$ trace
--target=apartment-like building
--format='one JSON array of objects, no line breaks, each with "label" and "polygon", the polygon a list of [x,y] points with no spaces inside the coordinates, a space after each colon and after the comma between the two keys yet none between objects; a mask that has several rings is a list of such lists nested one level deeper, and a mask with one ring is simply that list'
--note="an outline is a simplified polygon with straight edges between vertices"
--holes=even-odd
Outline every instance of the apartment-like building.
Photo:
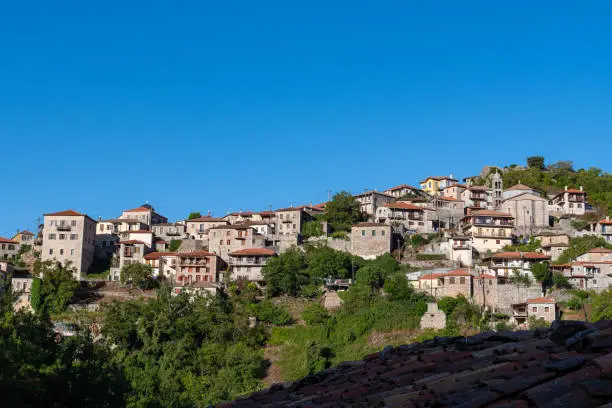
[{"label": "apartment-like building", "polygon": [[447,248],[448,258],[453,261],[458,263],[462,266],[473,266],[472,246],[472,242],[471,237],[465,236],[453,236],[448,238]]},{"label": "apartment-like building", "polygon": [[235,251],[230,253],[229,267],[231,280],[245,279],[249,281],[258,282],[262,282],[264,278],[262,270],[270,258],[276,255],[274,250],[266,248],[252,248]]},{"label": "apartment-like building", "polygon": [[379,223],[364,222],[352,226],[351,231],[351,254],[362,257],[366,259],[373,259],[386,253],[390,253],[393,249],[392,238],[392,230],[390,225]]},{"label": "apartment-like building", "polygon": [[532,278],[531,266],[536,263],[550,261],[550,257],[542,253],[536,252],[502,252],[494,254],[490,257],[489,270],[499,279],[511,279],[515,273]]},{"label": "apartment-like building", "polygon": [[145,204],[141,206],[136,208],[123,211],[119,219],[131,219],[140,221],[147,225],[151,225],[163,223],[167,223],[169,219],[157,213],[152,206],[148,204]]},{"label": "apartment-like building", "polygon": [[467,207],[476,210],[486,209],[489,208],[489,202],[491,193],[491,189],[485,186],[471,186],[463,190],[461,194],[461,200],[465,203],[465,207]]},{"label": "apartment-like building", "polygon": [[594,234],[598,235],[604,238],[608,243],[612,243],[612,221],[609,216],[607,216],[600,220],[589,225],[589,231]]},{"label": "apartment-like building", "polygon": [[219,226],[230,225],[231,223],[227,220],[223,218],[217,218],[209,216],[200,217],[185,221],[186,229],[187,236],[191,239],[208,240],[208,233],[211,228]]},{"label": "apartment-like building", "polygon": [[76,280],[81,280],[88,271],[94,261],[94,257],[96,237],[96,222],[87,215],[71,210],[45,214],[44,216],[41,258],[44,261],[50,260],[59,262],[65,265],[69,263],[75,270],[74,276]]},{"label": "apartment-like building", "polygon": [[225,266],[225,262],[220,257],[213,253],[206,251],[193,251],[195,252],[177,253],[178,261],[176,283],[183,285],[188,285],[197,284],[201,282],[210,283],[215,283],[220,280],[219,273]]},{"label": "apartment-like building", "polygon": [[19,251],[20,246],[19,242],[8,238],[0,237],[0,259],[7,260],[15,259]]},{"label": "apartment-like building", "polygon": [[395,225],[400,224],[410,231],[418,233],[428,233],[433,231],[431,224],[428,220],[428,215],[429,209],[424,207],[417,206],[408,202],[398,201],[379,207],[376,214],[375,222],[391,225]]},{"label": "apartment-like building", "polygon": [[432,176],[426,178],[420,182],[420,187],[423,191],[432,196],[438,196],[442,190],[451,185],[457,183],[458,180],[454,178],[452,174],[449,176]]},{"label": "apartment-like building", "polygon": [[463,235],[468,236],[472,238],[472,247],[480,253],[496,252],[502,249],[503,247],[512,243],[512,233],[514,226],[514,220],[511,214],[503,212],[491,210],[480,210],[476,211],[472,211],[461,220]]},{"label": "apartment-like building", "polygon": [[397,199],[410,196],[417,197],[423,195],[423,191],[415,187],[406,184],[402,184],[388,189],[382,192]]},{"label": "apartment-like building", "polygon": [[21,245],[30,245],[30,246],[34,245],[34,242],[35,234],[27,230],[23,230],[25,231],[18,231],[15,236],[12,237],[12,240],[17,242]]},{"label": "apartment-like building", "polygon": [[468,186],[464,184],[454,183],[448,186],[443,188],[441,192],[441,196],[455,199],[456,200],[462,200],[462,195],[464,191],[468,188]]},{"label": "apartment-like building", "polygon": [[179,240],[187,238],[186,227],[185,223],[161,223],[152,225],[151,229],[155,236],[169,242],[173,240]]},{"label": "apartment-like building", "polygon": [[209,251],[218,255],[224,262],[229,262],[231,253],[239,250],[251,248],[260,248],[271,247],[272,243],[267,238],[267,237],[257,233],[255,229],[248,223],[243,224],[227,225],[222,225],[211,228],[209,232]]},{"label": "apartment-like building", "polygon": [[587,194],[581,185],[579,190],[575,189],[568,189],[568,186],[565,186],[565,189],[557,194],[551,197],[548,203],[550,214],[554,216],[573,215],[577,216],[584,215],[587,209],[588,202],[587,199]]},{"label": "apartment-like building", "polygon": [[144,263],[152,268],[154,277],[162,277],[168,280],[172,281],[176,280],[178,266],[179,264],[178,259],[178,253],[174,252],[152,252],[144,255]]}]

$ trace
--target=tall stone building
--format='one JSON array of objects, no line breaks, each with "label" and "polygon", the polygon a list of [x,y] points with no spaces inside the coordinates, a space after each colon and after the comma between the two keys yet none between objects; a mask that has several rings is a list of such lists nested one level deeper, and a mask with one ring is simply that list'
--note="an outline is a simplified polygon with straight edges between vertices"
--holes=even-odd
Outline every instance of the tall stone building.
[{"label": "tall stone building", "polygon": [[503,182],[502,178],[500,174],[496,172],[493,175],[491,179],[491,191],[490,189],[491,197],[491,201],[490,199],[491,204],[494,209],[500,209],[503,199]]},{"label": "tall stone building", "polygon": [[391,226],[378,223],[365,222],[354,225],[351,230],[351,254],[359,256],[368,259],[372,259],[377,257],[386,253],[390,253],[392,249],[392,233]]},{"label": "tall stone building", "polygon": [[75,268],[74,279],[81,280],[90,268],[94,259],[96,229],[96,222],[86,214],[82,214],[73,210],[68,210],[46,214],[44,216],[41,258],[43,261],[50,260],[59,262],[65,265],[69,262],[71,267]]},{"label": "tall stone building", "polygon": [[547,200],[531,193],[524,193],[510,197],[502,202],[501,210],[510,214],[514,217],[514,228],[518,235],[530,236],[540,230],[549,226],[549,208]]}]

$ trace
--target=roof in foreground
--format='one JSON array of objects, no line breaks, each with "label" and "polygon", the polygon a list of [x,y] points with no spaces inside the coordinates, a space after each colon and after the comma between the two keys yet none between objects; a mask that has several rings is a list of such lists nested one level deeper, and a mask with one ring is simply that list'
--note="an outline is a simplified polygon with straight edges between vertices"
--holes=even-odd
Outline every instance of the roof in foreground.
[{"label": "roof in foreground", "polygon": [[230,253],[231,256],[248,256],[252,255],[265,256],[272,256],[276,254],[274,250],[266,248],[246,248],[248,249],[244,249],[236,251]]},{"label": "roof in foreground", "polygon": [[364,360],[347,362],[292,383],[277,384],[238,400],[219,405],[223,407],[249,407],[253,406],[282,407],[390,406],[398,407],[602,407],[612,398],[612,320],[592,324],[575,321],[555,321],[550,329],[513,332],[504,331],[483,333],[470,337],[440,337],[420,343],[386,348],[381,352],[366,356]]}]

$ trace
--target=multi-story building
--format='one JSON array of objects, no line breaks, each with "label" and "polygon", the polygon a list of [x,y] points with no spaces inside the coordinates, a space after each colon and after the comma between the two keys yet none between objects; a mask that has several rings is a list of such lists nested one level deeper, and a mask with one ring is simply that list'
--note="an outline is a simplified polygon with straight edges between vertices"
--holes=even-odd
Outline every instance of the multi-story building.
[{"label": "multi-story building", "polygon": [[612,243],[612,222],[609,216],[606,216],[605,218],[593,223],[589,225],[589,231],[604,238],[608,243]]},{"label": "multi-story building", "polygon": [[448,239],[448,258],[451,260],[460,264],[460,266],[472,266],[473,264],[472,248],[471,241],[471,237],[463,236],[453,236]]},{"label": "multi-story building", "polygon": [[384,254],[391,252],[393,248],[392,243],[392,233],[391,226],[379,223],[364,222],[352,226],[351,231],[351,254],[362,257],[366,259],[372,259]]},{"label": "multi-story building", "polygon": [[249,281],[262,282],[264,278],[262,271],[263,268],[270,258],[276,255],[275,251],[267,248],[252,248],[235,251],[230,253],[229,267],[231,280],[245,279]]},{"label": "multi-story building", "polygon": [[523,193],[521,194],[512,196],[504,200],[501,206],[501,210],[510,214],[514,217],[514,227],[517,235],[530,236],[539,230],[550,226],[548,202],[546,199],[530,193]]},{"label": "multi-story building", "polygon": [[163,223],[167,223],[169,219],[157,213],[152,206],[148,204],[145,204],[141,206],[133,209],[123,211],[119,219],[134,219],[142,222],[148,225],[151,225]]},{"label": "multi-story building", "polygon": [[263,248],[272,246],[272,242],[267,239],[267,237],[257,233],[255,229],[248,223],[243,224],[227,225],[221,225],[216,227],[212,227],[209,232],[209,250],[217,255],[226,262],[229,262],[231,253],[239,250],[251,248]]},{"label": "multi-story building", "polygon": [[539,235],[534,238],[540,241],[542,250],[542,253],[550,257],[552,261],[556,261],[559,257],[569,246],[569,236],[562,234],[552,234],[548,235]]},{"label": "multi-story building", "polygon": [[178,253],[174,252],[152,252],[144,255],[144,263],[152,267],[154,276],[162,277],[173,282],[176,279],[178,262]]},{"label": "multi-story building", "polygon": [[177,253],[178,261],[176,281],[183,285],[197,284],[201,282],[211,283],[215,283],[219,281],[219,273],[224,267],[226,263],[215,254],[207,251],[194,251],[196,252]]},{"label": "multi-story building", "polygon": [[208,233],[211,228],[230,224],[230,222],[225,219],[221,218],[217,218],[209,216],[205,216],[185,221],[186,227],[186,233],[190,239],[208,240]]},{"label": "multi-story building", "polygon": [[581,185],[579,190],[575,189],[568,189],[568,186],[565,186],[565,189],[552,197],[550,199],[548,203],[550,214],[554,216],[573,215],[579,216],[580,215],[584,215],[587,209],[588,202],[587,201],[587,194]]},{"label": "multi-story building", "polygon": [[432,196],[436,196],[440,195],[440,191],[453,184],[457,183],[457,179],[453,178],[452,173],[449,177],[443,176],[438,176],[428,177],[421,181],[420,184],[421,190]]},{"label": "multi-story building", "polygon": [[451,229],[456,227],[459,222],[463,217],[465,212],[464,204],[463,200],[459,200],[452,197],[439,196],[432,199],[430,203],[432,212],[431,210],[428,217],[431,222],[433,231],[437,231],[440,229]]},{"label": "multi-story building", "polygon": [[441,194],[441,196],[454,199],[457,200],[462,200],[462,195],[464,191],[468,188],[468,186],[464,184],[453,183],[446,187],[442,189]]},{"label": "multi-story building", "polygon": [[96,222],[88,216],[72,210],[67,210],[44,215],[43,238],[41,256],[43,261],[51,260],[60,262],[65,265],[68,263],[75,269],[74,277],[78,280],[82,279],[92,265],[94,259],[96,228]]},{"label": "multi-story building", "polygon": [[532,278],[531,266],[536,263],[540,262],[549,261],[550,257],[542,253],[536,252],[502,252],[494,254],[490,257],[490,262],[488,266],[491,272],[499,279],[507,279],[512,278],[515,273]]},{"label": "multi-story building", "polygon": [[179,240],[187,238],[186,227],[185,223],[161,223],[159,224],[155,224],[150,227],[155,236],[160,238],[168,242],[172,240]]},{"label": "multi-story building", "polygon": [[551,322],[557,319],[557,310],[555,300],[548,298],[539,297],[526,300],[512,305],[513,310],[510,323],[515,323],[519,325],[519,327],[526,327],[529,317],[533,317],[537,320],[543,319],[547,322]]},{"label": "multi-story building", "polygon": [[428,233],[432,231],[431,223],[428,220],[427,214],[430,210],[426,208],[414,205],[408,202],[400,201],[392,203],[386,204],[377,209],[376,218],[376,222],[391,225],[401,224],[407,229],[417,233]]},{"label": "multi-story building", "polygon": [[461,200],[465,203],[465,207],[478,210],[479,209],[485,209],[489,208],[489,201],[491,197],[491,189],[485,186],[470,186],[464,190],[461,194]]},{"label": "multi-story building", "polygon": [[12,292],[15,294],[16,298],[14,305],[14,311],[23,310],[29,311],[32,309],[30,303],[31,298],[30,297],[33,280],[33,276],[26,270],[13,270],[11,274],[11,284]]},{"label": "multi-story building", "polygon": [[34,240],[35,234],[27,230],[23,230],[25,231],[19,231],[16,235],[12,237],[12,240],[17,242],[21,245],[30,245],[30,246],[34,245]]},{"label": "multi-story building", "polygon": [[19,242],[11,239],[0,237],[0,259],[8,260],[11,259],[15,259],[19,251],[20,246]]},{"label": "multi-story building", "polygon": [[281,235],[289,235],[298,236],[301,232],[303,224],[311,218],[304,210],[304,207],[290,207],[276,210],[275,213],[276,224],[275,229],[276,234]]},{"label": "multi-story building", "polygon": [[477,211],[472,211],[461,220],[462,225],[463,235],[472,237],[472,247],[480,253],[495,252],[501,250],[503,247],[512,243],[512,233],[514,226],[513,218],[511,214],[492,210],[479,210]]},{"label": "multi-story building", "polygon": [[501,206],[503,198],[503,180],[500,174],[497,172],[492,175],[491,180],[491,188],[489,191],[489,195],[488,202],[491,207],[498,210]]},{"label": "multi-story building", "polygon": [[113,258],[111,262],[110,274],[109,279],[116,281],[120,280],[121,274],[121,269],[125,266],[137,263],[144,264],[145,262],[144,256],[152,251],[152,246],[144,241],[131,239],[133,240],[125,240],[118,243],[119,246],[118,251]]},{"label": "multi-story building", "polygon": [[370,190],[359,194],[354,195],[355,199],[359,202],[361,211],[369,217],[373,218],[376,216],[377,210],[380,207],[395,201],[396,198],[394,196],[374,190]]},{"label": "multi-story building", "polygon": [[519,195],[526,193],[538,196],[541,194],[536,190],[530,187],[520,183],[520,180],[519,183],[515,185],[503,190],[502,197],[505,200],[513,197]]}]

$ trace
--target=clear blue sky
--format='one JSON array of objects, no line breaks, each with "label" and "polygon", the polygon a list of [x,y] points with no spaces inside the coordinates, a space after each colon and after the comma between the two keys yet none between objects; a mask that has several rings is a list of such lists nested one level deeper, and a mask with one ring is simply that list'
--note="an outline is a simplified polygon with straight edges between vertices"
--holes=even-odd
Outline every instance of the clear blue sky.
[{"label": "clear blue sky", "polygon": [[191,211],[257,210],[325,200],[328,189],[354,192],[404,183],[413,184],[425,176],[452,173],[460,178],[478,172],[484,164],[524,163],[526,155],[543,154],[548,162],[569,158],[579,167],[597,166],[609,172],[612,143],[612,4],[608,1],[521,1],[501,3],[494,1],[335,1],[222,1],[148,2],[130,1],[38,1],[4,1],[0,5],[0,155],[3,172],[0,200],[0,235],[10,235],[16,228],[35,228],[35,220],[41,213],[71,208],[96,216],[112,217],[147,200],[171,219],[183,218]]}]

